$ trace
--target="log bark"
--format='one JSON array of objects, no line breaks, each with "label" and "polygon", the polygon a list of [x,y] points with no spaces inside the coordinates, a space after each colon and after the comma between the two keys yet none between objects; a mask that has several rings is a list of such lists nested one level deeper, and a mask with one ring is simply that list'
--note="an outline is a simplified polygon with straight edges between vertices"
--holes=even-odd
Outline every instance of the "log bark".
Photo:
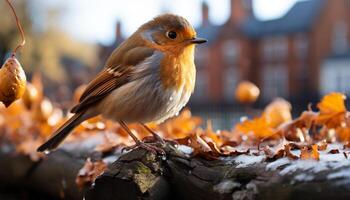
[{"label": "log bark", "polygon": [[[120,157],[120,159],[109,166],[108,170],[96,180],[95,185],[88,190],[86,199],[186,199],[202,199],[206,200],[215,199],[280,199],[285,200],[294,199],[350,199],[350,165],[349,161],[345,159],[343,166],[331,169],[325,169],[318,172],[311,172],[308,170],[300,169],[281,175],[285,165],[278,165],[278,169],[266,170],[273,165],[268,166],[269,163],[262,162],[247,166],[239,166],[239,164],[228,160],[208,160],[198,157],[192,158],[180,153],[172,148],[167,148],[167,157],[158,157],[149,152],[139,149]],[[310,164],[317,167],[319,161],[290,161],[292,167]],[[329,175],[335,175],[340,172],[348,172],[347,177],[339,177],[335,179],[329,179]],[[311,180],[310,175],[316,178]],[[306,178],[302,178],[304,174]],[[300,162],[300,164],[293,162]]]},{"label": "log bark", "polygon": [[82,199],[84,193],[75,185],[75,178],[78,172],[83,165],[85,160],[74,157],[70,153],[63,150],[57,150],[44,159],[34,163],[28,156],[18,154],[13,151],[8,152],[0,151],[0,164],[1,168],[0,173],[0,188],[18,190],[25,189],[31,191],[36,195],[45,196],[56,199],[64,198],[65,199]]},{"label": "log bark", "polygon": [[[304,162],[311,166],[324,165],[316,161],[288,161],[288,158],[283,158],[285,162],[278,163],[258,162],[249,165],[241,165],[234,157],[215,160],[209,160],[199,157],[191,157],[179,151],[171,145],[166,145],[166,156],[157,155],[142,149],[136,149],[119,157],[116,161],[110,164],[105,172],[97,178],[94,184],[80,190],[75,183],[76,175],[85,162],[87,156],[103,156],[91,152],[74,150],[60,149],[52,153],[45,159],[38,162],[33,162],[26,156],[10,153],[14,150],[10,148],[1,148],[0,155],[0,188],[23,188],[50,196],[48,199],[80,199],[84,197],[88,200],[101,199],[207,199],[279,199],[285,200],[294,199],[350,199],[350,161],[346,159],[340,163],[330,161],[326,166],[334,166],[329,168],[318,168],[314,171],[310,168],[298,168],[292,169],[293,165],[298,166],[298,162]],[[288,167],[290,168],[289,172],[285,173]]]}]

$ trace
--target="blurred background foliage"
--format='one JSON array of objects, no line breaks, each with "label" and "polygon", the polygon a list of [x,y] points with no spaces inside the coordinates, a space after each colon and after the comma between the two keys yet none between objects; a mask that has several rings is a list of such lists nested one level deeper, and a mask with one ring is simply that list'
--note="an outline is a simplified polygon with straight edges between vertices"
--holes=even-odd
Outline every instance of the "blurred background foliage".
[{"label": "blurred background foliage", "polygon": [[[31,0],[18,0],[12,1],[25,32],[26,40],[26,45],[18,54],[21,63],[29,78],[36,72],[42,73],[45,89],[49,96],[54,97],[56,101],[67,100],[71,97],[71,89],[77,87],[83,83],[87,82],[97,64],[97,54],[95,45],[74,40],[66,33],[56,26],[59,15],[63,14],[63,9],[59,8],[51,8],[47,10],[39,15],[35,14],[35,7],[32,6]],[[0,13],[2,13],[0,20],[0,60],[4,61],[8,57],[10,52],[20,41],[20,36],[16,26],[15,20],[5,0],[0,2]],[[74,70],[80,73],[70,73]]]}]

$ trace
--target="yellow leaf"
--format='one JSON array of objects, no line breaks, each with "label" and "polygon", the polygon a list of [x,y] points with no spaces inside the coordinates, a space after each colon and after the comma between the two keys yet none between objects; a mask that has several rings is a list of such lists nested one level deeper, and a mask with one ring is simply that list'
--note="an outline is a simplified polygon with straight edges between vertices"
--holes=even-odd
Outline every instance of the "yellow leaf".
[{"label": "yellow leaf", "polygon": [[236,126],[236,130],[249,136],[253,136],[254,138],[251,139],[260,139],[273,135],[274,131],[269,125],[265,117],[260,117],[250,120],[246,120]]},{"label": "yellow leaf", "polygon": [[316,123],[321,125],[325,125],[329,128],[335,128],[339,126],[345,119],[346,108],[344,102],[346,98],[342,93],[331,93],[325,96],[324,96],[320,103],[317,104],[317,108],[318,107],[320,111],[319,115],[316,119]]}]

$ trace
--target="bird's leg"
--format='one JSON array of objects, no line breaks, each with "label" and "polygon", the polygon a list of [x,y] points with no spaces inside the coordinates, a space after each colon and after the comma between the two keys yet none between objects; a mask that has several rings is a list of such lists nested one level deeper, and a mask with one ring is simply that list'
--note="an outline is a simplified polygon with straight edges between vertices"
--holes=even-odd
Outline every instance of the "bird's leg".
[{"label": "bird's leg", "polygon": [[141,123],[140,124],[150,133],[151,133],[156,140],[157,141],[163,145],[165,144],[165,142],[160,136],[147,126],[145,124]]},{"label": "bird's leg", "polygon": [[148,151],[150,151],[154,153],[159,153],[165,155],[165,151],[162,149],[157,147],[150,144],[145,143],[138,139],[132,132],[128,127],[124,121],[120,120],[119,122],[122,127],[132,138],[135,142],[137,144],[127,147],[123,148],[122,151],[127,150],[131,150],[138,147],[142,148]]}]

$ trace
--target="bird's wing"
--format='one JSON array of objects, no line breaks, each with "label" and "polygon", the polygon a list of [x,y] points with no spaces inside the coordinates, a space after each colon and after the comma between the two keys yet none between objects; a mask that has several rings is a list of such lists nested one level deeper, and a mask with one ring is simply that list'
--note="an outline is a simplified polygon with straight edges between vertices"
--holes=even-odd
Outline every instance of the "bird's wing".
[{"label": "bird's wing", "polygon": [[125,52],[125,56],[121,57],[124,59],[114,60],[113,62],[109,62],[109,66],[108,66],[102,71],[90,82],[80,98],[79,104],[74,107],[71,111],[73,113],[77,113],[84,110],[93,104],[97,102],[107,95],[112,91],[121,86],[129,82],[133,78],[132,75],[137,69],[140,63],[144,62],[148,58],[149,58],[154,54],[154,50],[146,47],[140,47],[136,48],[133,48]]}]

